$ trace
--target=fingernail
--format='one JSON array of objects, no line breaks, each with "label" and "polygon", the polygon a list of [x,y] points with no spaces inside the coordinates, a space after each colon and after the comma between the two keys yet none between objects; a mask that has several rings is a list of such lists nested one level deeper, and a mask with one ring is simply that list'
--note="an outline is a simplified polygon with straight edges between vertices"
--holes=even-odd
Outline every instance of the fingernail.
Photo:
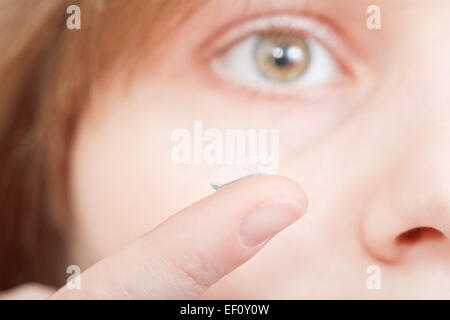
[{"label": "fingernail", "polygon": [[241,239],[243,244],[248,247],[255,247],[264,243],[279,232],[287,227],[304,215],[306,208],[297,202],[289,200],[280,200],[266,203],[258,207],[254,211],[244,218],[241,227]]}]

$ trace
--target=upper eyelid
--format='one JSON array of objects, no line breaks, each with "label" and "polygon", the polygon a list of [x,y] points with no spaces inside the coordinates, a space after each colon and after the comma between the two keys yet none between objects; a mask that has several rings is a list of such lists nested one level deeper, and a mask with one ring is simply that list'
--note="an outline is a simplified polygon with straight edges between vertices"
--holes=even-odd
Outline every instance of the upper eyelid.
[{"label": "upper eyelid", "polygon": [[324,17],[306,12],[301,12],[290,13],[283,12],[272,14],[263,14],[234,22],[220,29],[199,46],[197,58],[200,63],[208,63],[217,57],[225,53],[231,48],[239,42],[252,35],[273,31],[288,32],[296,32],[300,35],[309,37],[321,42],[335,57],[338,64],[344,73],[356,75],[355,76],[367,73],[367,61],[359,55],[355,49],[351,44],[347,34],[340,28]]},{"label": "upper eyelid", "polygon": [[295,32],[299,34],[306,35],[322,42],[328,47],[333,50],[345,54],[347,50],[339,37],[333,27],[316,15],[311,15],[306,13],[302,14],[297,13],[293,14],[285,13],[277,13],[279,14],[262,15],[234,23],[222,29],[200,46],[201,51],[206,51],[205,57],[216,55],[221,52],[224,52],[239,41],[253,34],[260,34],[266,32],[278,31],[283,32]]},{"label": "upper eyelid", "polygon": [[[287,31],[294,31],[304,33],[310,33],[314,36],[318,37],[322,39],[327,37],[331,38],[335,37],[334,32],[326,25],[306,16],[293,16],[285,14],[266,17],[263,17],[245,22],[241,25],[232,29],[224,34],[219,41],[222,43],[228,43],[241,39],[246,36],[255,33],[265,32],[274,30]],[[339,44],[333,40],[333,45],[338,46]]]}]

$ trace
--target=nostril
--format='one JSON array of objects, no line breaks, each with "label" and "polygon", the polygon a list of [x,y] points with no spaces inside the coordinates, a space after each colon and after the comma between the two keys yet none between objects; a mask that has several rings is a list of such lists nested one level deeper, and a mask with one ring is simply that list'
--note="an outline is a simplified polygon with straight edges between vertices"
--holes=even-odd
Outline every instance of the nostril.
[{"label": "nostril", "polygon": [[416,243],[420,241],[428,240],[432,241],[435,240],[439,240],[445,238],[444,234],[438,230],[432,227],[417,227],[404,232],[398,236],[396,240],[398,244],[410,245]]}]

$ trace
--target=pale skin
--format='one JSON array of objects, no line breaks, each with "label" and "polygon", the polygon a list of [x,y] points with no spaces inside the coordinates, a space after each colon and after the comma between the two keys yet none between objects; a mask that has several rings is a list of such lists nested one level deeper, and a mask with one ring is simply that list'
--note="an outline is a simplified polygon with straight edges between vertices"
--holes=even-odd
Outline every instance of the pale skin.
[{"label": "pale skin", "polygon": [[[366,10],[371,1],[310,1],[301,9],[296,0],[248,2],[212,1],[196,13],[165,42],[157,66],[146,62],[125,91],[120,70],[112,75],[110,84],[97,86],[80,125],[74,147],[70,184],[75,222],[68,236],[70,263],[81,266],[82,290],[72,290],[26,286],[4,294],[4,298],[106,298],[129,299],[200,298],[271,299],[352,298],[362,299],[379,298],[450,298],[450,94],[448,89],[450,54],[448,15],[449,1],[377,1],[382,9],[382,30],[371,31],[366,28]],[[199,54],[209,57],[216,49],[202,45],[215,37],[218,30],[235,21],[237,16],[248,20],[281,12],[300,15],[304,12],[316,12],[337,29],[340,62],[348,73],[334,85],[325,81],[314,88],[297,88],[290,92],[271,94],[233,83],[213,73],[208,59],[196,59]],[[209,176],[219,167],[208,165],[177,165],[171,162],[171,134],[177,127],[192,130],[193,120],[202,120],[206,128],[280,128],[280,168],[278,175],[244,179],[214,193],[208,185]],[[382,289],[372,291],[366,287],[367,267],[377,265],[382,273]],[[263,219],[254,219],[251,228],[245,220],[265,204],[270,207]]]}]

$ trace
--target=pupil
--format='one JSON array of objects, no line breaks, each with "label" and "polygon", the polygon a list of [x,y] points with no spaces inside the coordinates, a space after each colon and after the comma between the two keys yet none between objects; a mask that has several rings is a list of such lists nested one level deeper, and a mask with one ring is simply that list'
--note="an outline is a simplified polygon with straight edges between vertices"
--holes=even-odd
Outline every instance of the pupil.
[{"label": "pupil", "polygon": [[271,53],[273,59],[275,63],[278,67],[285,67],[298,62],[302,59],[302,52],[300,48],[296,46],[285,45],[281,45],[273,48]]}]

